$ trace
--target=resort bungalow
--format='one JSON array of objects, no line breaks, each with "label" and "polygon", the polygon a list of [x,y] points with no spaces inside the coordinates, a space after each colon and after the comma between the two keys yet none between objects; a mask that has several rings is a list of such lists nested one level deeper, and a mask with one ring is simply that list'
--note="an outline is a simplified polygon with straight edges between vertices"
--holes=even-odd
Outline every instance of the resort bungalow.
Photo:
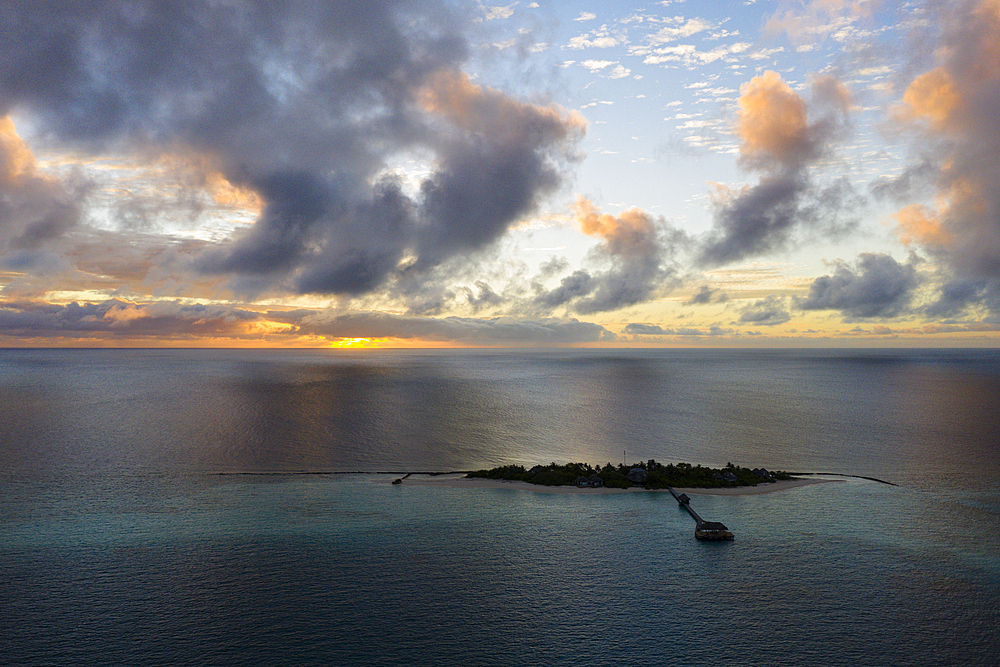
[{"label": "resort bungalow", "polygon": [[573,481],[574,485],[580,488],[599,488],[604,486],[603,479],[595,474],[589,477],[579,476]]},{"label": "resort bungalow", "polygon": [[734,536],[722,522],[701,521],[696,525],[695,534],[696,539],[703,540],[733,540]]},{"label": "resort bungalow", "polygon": [[631,469],[626,475],[627,479],[636,485],[644,485],[648,478],[648,472],[642,468],[637,467]]}]

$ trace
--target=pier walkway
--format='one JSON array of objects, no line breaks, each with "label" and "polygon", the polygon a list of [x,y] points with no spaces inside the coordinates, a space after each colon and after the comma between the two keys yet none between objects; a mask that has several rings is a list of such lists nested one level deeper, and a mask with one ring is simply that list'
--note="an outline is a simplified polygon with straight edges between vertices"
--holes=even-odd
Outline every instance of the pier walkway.
[{"label": "pier walkway", "polygon": [[696,539],[703,540],[734,540],[734,535],[724,524],[717,522],[705,521],[690,505],[690,498],[685,494],[679,494],[671,487],[667,488],[677,501],[679,505],[685,509],[696,522],[695,535]]}]

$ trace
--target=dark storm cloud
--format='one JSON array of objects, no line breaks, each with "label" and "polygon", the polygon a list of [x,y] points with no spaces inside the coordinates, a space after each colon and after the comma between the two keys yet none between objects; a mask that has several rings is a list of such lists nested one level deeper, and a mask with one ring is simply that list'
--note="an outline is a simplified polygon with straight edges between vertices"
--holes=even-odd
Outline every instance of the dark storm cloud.
[{"label": "dark storm cloud", "polygon": [[938,299],[924,308],[924,314],[931,318],[954,317],[962,314],[970,307],[980,305],[985,306],[990,312],[1000,312],[1000,280],[960,280],[946,282],[941,288]]},{"label": "dark storm cloud", "polygon": [[741,87],[740,107],[736,129],[741,141],[739,162],[745,169],[762,172],[758,184],[731,191],[721,185],[715,197],[715,224],[700,253],[699,262],[706,266],[715,266],[780,249],[789,243],[797,231],[805,229],[838,235],[848,226],[839,219],[848,202],[857,204],[858,199],[845,179],[825,187],[813,185],[810,168],[829,153],[833,141],[845,133],[846,115],[851,107],[850,96],[843,84],[827,76],[813,80],[813,107],[821,116],[811,122],[807,103],[774,72],[766,72]]},{"label": "dark storm cloud", "polygon": [[797,307],[806,310],[839,310],[849,320],[900,316],[908,312],[913,293],[918,284],[916,269],[912,263],[901,264],[887,254],[866,254],[859,255],[858,263],[853,267],[840,262],[833,275],[819,277],[811,284],[808,296],[797,301]]},{"label": "dark storm cloud", "polygon": [[717,206],[715,216],[716,232],[706,245],[700,257],[704,265],[717,265],[766,252],[774,246],[783,244],[799,218],[801,200],[808,187],[808,183],[797,174],[763,180],[757,185],[742,191]]},{"label": "dark storm cloud", "polygon": [[558,287],[540,294],[535,298],[535,303],[545,309],[549,309],[565,305],[574,299],[590,294],[593,289],[594,281],[590,274],[583,270],[576,270],[570,275],[562,278]]},{"label": "dark storm cloud", "polygon": [[601,243],[590,252],[590,259],[603,268],[592,271],[579,270],[562,279],[559,286],[550,290],[539,290],[533,305],[546,309],[566,305],[578,314],[590,314],[615,310],[647,301],[658,293],[668,291],[677,283],[676,271],[671,264],[675,251],[689,242],[687,237],[661,219],[657,219],[640,209],[629,209],[616,216],[603,213],[589,200],[579,197],[576,203],[576,219],[584,233],[601,239]]},{"label": "dark storm cloud", "polygon": [[476,280],[475,285],[478,291],[478,294],[467,288],[464,290],[467,302],[472,308],[474,312],[479,312],[481,309],[494,307],[500,305],[505,300],[502,296],[496,293],[488,283],[482,280]]},{"label": "dark storm cloud", "polygon": [[924,160],[908,167],[898,177],[880,177],[870,184],[869,188],[873,195],[881,199],[885,199],[897,202],[906,202],[911,201],[914,194],[918,194],[934,184],[935,176],[935,168],[930,161]]},{"label": "dark storm cloud", "polygon": [[[137,151],[146,154],[186,152],[199,155],[235,185],[253,190],[264,204],[259,221],[230,245],[203,255],[198,267],[205,273],[231,274],[238,289],[357,295],[373,290],[398,271],[424,272],[460,253],[476,252],[493,242],[561,183],[561,174],[583,129],[583,119],[553,108],[521,103],[499,92],[472,84],[460,69],[470,50],[453,11],[441,3],[398,0],[263,2],[41,2],[5,4],[0,34],[5,50],[0,69],[0,114],[15,109],[32,117],[43,136],[88,150]],[[409,190],[384,172],[392,160],[415,155],[427,159],[432,172]]]}]

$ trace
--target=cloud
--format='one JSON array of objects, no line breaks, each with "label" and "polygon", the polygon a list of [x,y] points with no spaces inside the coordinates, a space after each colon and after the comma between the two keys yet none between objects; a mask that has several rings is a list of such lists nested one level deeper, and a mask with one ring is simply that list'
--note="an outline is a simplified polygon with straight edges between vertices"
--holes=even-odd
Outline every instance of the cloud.
[{"label": "cloud", "polygon": [[[1000,94],[1000,5],[991,0],[943,6],[937,19],[943,30],[937,50],[938,66],[912,79],[893,118],[899,126],[912,132],[920,158],[896,181],[889,183],[891,193],[918,191],[915,186],[930,182],[934,190],[934,206],[908,205],[896,214],[898,232],[903,242],[920,245],[945,262],[953,276],[953,285],[1000,281],[1000,115],[997,111]],[[953,300],[943,294],[944,303]]]},{"label": "cloud", "polygon": [[595,287],[595,281],[587,271],[580,269],[575,271],[570,275],[562,278],[558,287],[540,294],[535,298],[535,304],[547,310],[565,305],[575,299],[589,295]]},{"label": "cloud", "polygon": [[900,264],[889,255],[865,253],[860,256],[854,268],[840,261],[833,275],[821,276],[811,284],[808,296],[795,302],[802,310],[839,310],[848,321],[875,318],[895,317],[908,313],[915,289],[919,283],[915,267],[912,263]]},{"label": "cloud", "polygon": [[685,19],[682,17],[665,18],[667,24],[653,35],[649,37],[647,41],[652,45],[658,45],[674,41],[680,38],[690,37],[696,34],[713,29],[715,25],[701,18]]},{"label": "cloud", "polygon": [[505,318],[433,318],[370,312],[339,312],[310,309],[260,312],[232,306],[187,304],[172,302],[136,303],[119,299],[110,299],[103,302],[58,304],[29,300],[0,302],[0,337],[27,340],[40,338],[53,339],[91,339],[117,341],[167,340],[177,343],[196,344],[200,341],[223,339],[277,343],[317,339],[370,338],[480,345],[549,345],[614,341],[617,336],[600,325],[571,319],[544,318],[536,320]]},{"label": "cloud", "polygon": [[580,64],[584,67],[595,73],[607,68],[608,67],[617,64],[617,61],[599,60],[590,59],[581,62]]},{"label": "cloud", "polygon": [[0,117],[0,265],[15,263],[23,270],[42,258],[46,247],[78,226],[81,218],[80,205],[88,190],[87,184],[80,178],[74,186],[72,179],[64,182],[48,177],[39,172],[36,157],[17,133],[10,116]]},{"label": "cloud", "polygon": [[483,12],[485,20],[505,19],[511,17],[514,13],[514,9],[518,3],[516,2],[506,6],[490,6],[482,5],[481,8]]},{"label": "cloud", "polygon": [[617,79],[626,77],[631,74],[631,69],[625,67],[619,64],[612,71],[609,76],[613,79]]},{"label": "cloud", "polygon": [[[519,101],[499,91],[472,83],[462,69],[470,51],[456,15],[444,3],[373,0],[359,4],[316,0],[291,3],[223,3],[194,1],[145,5],[141,11],[123,3],[20,2],[7,3],[0,33],[6,52],[0,64],[0,115],[14,109],[31,118],[39,133],[83,152],[202,155],[205,170],[259,199],[260,218],[226,244],[202,255],[197,265],[205,275],[229,276],[238,291],[358,295],[377,289],[395,275],[426,272],[452,257],[485,249],[560,186],[586,126],[578,114]],[[50,205],[50,214],[22,223],[6,237],[27,247],[63,233],[76,223],[74,208]],[[428,175],[414,185],[392,175],[391,164],[411,157],[426,161]]]},{"label": "cloud", "polygon": [[655,65],[673,63],[681,63],[688,67],[710,64],[720,60],[724,62],[737,62],[736,56],[746,52],[753,46],[748,42],[738,42],[728,45],[721,45],[708,51],[700,51],[693,45],[658,46],[653,48],[646,46],[632,49],[631,54],[639,56],[644,56],[643,63],[649,65]]},{"label": "cloud", "polygon": [[808,122],[806,102],[784,82],[778,72],[768,71],[741,86],[736,130],[741,140],[740,149],[740,158],[744,165],[769,171],[781,171],[796,170],[804,163],[816,157],[823,145]]},{"label": "cloud", "polygon": [[703,305],[712,302],[713,298],[717,302],[723,302],[727,300],[727,295],[719,290],[713,290],[706,285],[702,285],[697,293],[696,293],[686,302],[686,305]]},{"label": "cloud", "polygon": [[640,323],[630,323],[625,326],[624,331],[627,334],[642,335],[663,335],[668,332],[659,325]]},{"label": "cloud", "polygon": [[616,37],[612,36],[605,27],[571,38],[566,46],[571,49],[598,48],[610,48],[618,45],[619,41]]},{"label": "cloud", "polygon": [[984,306],[988,311],[996,313],[1000,311],[1000,280],[978,280],[958,279],[947,282],[941,287],[938,299],[925,307],[924,314],[931,318],[954,317],[963,314],[969,307]]},{"label": "cloud", "polygon": [[857,197],[849,183],[844,179],[816,188],[811,181],[811,167],[830,151],[833,143],[844,131],[845,114],[850,107],[850,97],[843,85],[826,77],[814,79],[814,108],[822,113],[816,120],[810,119],[808,104],[777,73],[768,71],[741,86],[736,131],[740,139],[739,162],[744,169],[762,172],[759,183],[735,191],[718,184],[712,200],[715,207],[715,225],[703,248],[700,260],[703,265],[718,265],[771,251],[789,243],[796,229],[807,227],[828,234],[840,233],[845,228],[839,217],[848,203],[857,203]]},{"label": "cloud", "polygon": [[149,304],[139,304],[117,299],[112,299],[99,303],[84,303],[54,304],[42,301],[20,301],[0,302],[0,335],[24,339],[37,338],[83,338],[116,339],[153,338],[166,339],[259,338],[269,330],[262,326],[264,319],[260,314],[235,307],[219,305],[188,305],[177,302],[160,302]]},{"label": "cloud", "polygon": [[448,342],[475,345],[501,345],[506,344],[547,345],[613,341],[617,336],[602,326],[573,319],[546,318],[537,320],[525,320],[509,318],[480,319],[456,317],[437,318],[413,317],[374,312],[336,313],[325,311],[293,311],[289,313],[269,313],[273,320],[294,323],[298,334],[324,337],[333,339],[346,338],[396,338],[400,339]]},{"label": "cloud", "polygon": [[930,248],[939,249],[949,246],[953,244],[953,238],[943,226],[937,213],[920,204],[911,204],[897,211],[893,216],[897,222],[896,229],[897,234],[904,245],[920,244]]},{"label": "cloud", "polygon": [[572,303],[573,311],[583,314],[609,311],[643,302],[660,292],[674,286],[674,271],[668,264],[675,247],[684,243],[684,237],[660,220],[639,209],[629,209],[616,216],[603,213],[586,198],[578,197],[575,206],[575,218],[584,234],[602,240],[592,253],[592,259],[609,268],[596,272],[578,271],[563,279],[559,287],[539,294],[535,300],[537,306],[554,306]]},{"label": "cloud", "polygon": [[774,34],[784,32],[793,43],[809,43],[816,39],[825,39],[831,36],[838,41],[843,41],[854,32],[854,24],[860,19],[870,17],[873,10],[880,0],[814,0],[804,3],[796,3],[794,8],[783,8],[770,17],[765,25],[765,31]]},{"label": "cloud", "polygon": [[583,234],[597,238],[601,241],[588,255],[596,269],[578,269],[562,279],[557,287],[545,289],[539,280],[534,283],[535,295],[527,309],[531,311],[544,310],[565,306],[574,312],[584,315],[610,311],[644,302],[673,288],[677,281],[672,259],[677,250],[689,243],[684,234],[640,209],[629,209],[616,216],[604,213],[588,199],[578,195],[573,214]]},{"label": "cloud", "polygon": [[759,300],[745,307],[742,311],[738,320],[738,324],[750,324],[760,326],[774,326],[788,321],[792,318],[786,307],[783,299],[775,296],[770,296],[762,300]]},{"label": "cloud", "polygon": [[720,336],[728,333],[732,333],[732,330],[728,330],[713,326],[706,330],[691,328],[664,328],[658,325],[647,324],[643,323],[629,323],[624,328],[624,333],[631,335],[644,336]]},{"label": "cloud", "polygon": [[868,186],[872,194],[880,199],[898,202],[911,201],[915,195],[919,196],[929,188],[933,188],[937,170],[932,162],[925,158],[916,163],[906,166],[900,175],[895,177],[882,176],[876,179]]}]

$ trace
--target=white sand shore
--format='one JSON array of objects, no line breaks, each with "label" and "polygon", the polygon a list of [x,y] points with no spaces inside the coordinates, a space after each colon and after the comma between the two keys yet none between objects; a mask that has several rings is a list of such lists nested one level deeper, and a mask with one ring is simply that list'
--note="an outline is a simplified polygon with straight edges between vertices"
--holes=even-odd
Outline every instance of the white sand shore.
[{"label": "white sand shore", "polygon": [[[434,486],[452,488],[487,489],[504,489],[521,490],[545,493],[611,494],[620,493],[639,493],[647,491],[641,488],[618,489],[606,488],[578,488],[574,486],[545,486],[522,482],[476,478],[469,478],[459,475],[413,475],[402,481],[402,485],[419,486]],[[686,493],[690,495],[752,495],[776,492],[798,487],[844,480],[810,478],[806,479],[799,478],[793,480],[762,484],[754,486],[727,488],[676,488],[677,493]],[[390,484],[393,480],[387,478],[376,483]],[[666,492],[664,489],[655,492]]]}]

